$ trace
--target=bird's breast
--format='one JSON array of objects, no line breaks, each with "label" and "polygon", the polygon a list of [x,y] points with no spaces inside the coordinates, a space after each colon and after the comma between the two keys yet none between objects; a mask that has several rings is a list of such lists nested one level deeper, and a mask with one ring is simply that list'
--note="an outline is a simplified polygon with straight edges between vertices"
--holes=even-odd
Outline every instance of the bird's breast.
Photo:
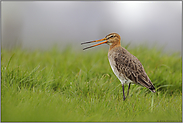
[{"label": "bird's breast", "polygon": [[114,73],[121,82],[122,84],[127,83],[133,82],[125,76],[121,71],[120,69],[122,68],[122,65],[119,69],[119,65],[116,64],[116,60],[114,59],[118,59],[118,56],[119,52],[116,52],[112,50],[110,50],[108,54],[108,59],[111,67]]}]

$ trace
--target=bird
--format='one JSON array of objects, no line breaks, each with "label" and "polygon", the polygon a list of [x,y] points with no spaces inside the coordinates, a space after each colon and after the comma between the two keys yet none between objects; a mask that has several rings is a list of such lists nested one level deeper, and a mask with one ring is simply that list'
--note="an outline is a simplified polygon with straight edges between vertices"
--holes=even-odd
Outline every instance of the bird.
[{"label": "bird", "polygon": [[[120,81],[122,85],[123,95],[123,99],[124,101],[129,94],[130,85],[133,84],[141,85],[142,86],[148,88],[151,92],[156,93],[155,88],[144,69],[144,68],[140,61],[133,55],[123,47],[121,45],[121,38],[119,34],[115,33],[111,33],[109,34],[103,38],[98,40],[84,42],[80,45],[96,42],[98,42],[102,41],[102,42],[85,48],[82,50],[84,50],[100,45],[104,44],[108,44],[110,46],[109,48],[108,55],[108,59],[113,72],[115,72],[114,73]],[[127,84],[128,86],[127,96],[125,98],[124,85]]]}]

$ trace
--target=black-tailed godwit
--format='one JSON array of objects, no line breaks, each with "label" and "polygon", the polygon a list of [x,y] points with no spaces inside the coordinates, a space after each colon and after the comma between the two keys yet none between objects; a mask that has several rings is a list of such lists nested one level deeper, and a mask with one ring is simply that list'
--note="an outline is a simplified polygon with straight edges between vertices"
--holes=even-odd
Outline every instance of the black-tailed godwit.
[{"label": "black-tailed godwit", "polygon": [[[151,90],[149,91],[156,92],[155,89],[155,88],[152,83],[145,71],[142,64],[141,63],[138,59],[124,48],[122,47],[120,42],[121,38],[119,34],[115,33],[109,33],[105,38],[93,41],[90,41],[82,43],[80,44],[85,44],[90,43],[102,41],[103,42],[84,48],[83,50],[100,45],[105,43],[109,45],[110,45],[109,51],[108,52],[108,56],[109,62],[114,73],[122,83],[123,95],[123,100],[125,100],[129,93],[130,85],[132,83],[139,84],[149,89]],[[128,84],[129,85],[128,88],[127,96],[125,98],[124,88],[124,84]]]}]

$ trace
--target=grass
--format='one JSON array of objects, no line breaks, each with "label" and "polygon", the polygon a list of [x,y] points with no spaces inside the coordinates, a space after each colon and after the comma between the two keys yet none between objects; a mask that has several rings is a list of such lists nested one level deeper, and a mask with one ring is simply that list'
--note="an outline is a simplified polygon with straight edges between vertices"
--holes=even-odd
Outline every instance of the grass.
[{"label": "grass", "polygon": [[[158,121],[171,122],[182,122],[182,63],[180,54],[176,53],[170,55],[161,53],[163,52],[155,48],[147,49],[144,45],[128,50],[140,60],[156,89],[157,93],[153,94],[146,88],[136,85],[131,85],[130,93],[126,100],[123,102],[122,89],[120,82],[113,73],[110,67],[107,56],[107,49],[102,49],[95,51],[95,49],[75,52],[70,47],[60,52],[56,47],[48,51],[39,51],[41,50],[32,51],[16,49],[9,51],[2,48],[1,61],[1,121],[18,121],[82,121],[109,121],[122,122],[129,121],[133,122],[138,121],[149,121],[154,122]],[[127,85],[125,89],[127,93]]]}]

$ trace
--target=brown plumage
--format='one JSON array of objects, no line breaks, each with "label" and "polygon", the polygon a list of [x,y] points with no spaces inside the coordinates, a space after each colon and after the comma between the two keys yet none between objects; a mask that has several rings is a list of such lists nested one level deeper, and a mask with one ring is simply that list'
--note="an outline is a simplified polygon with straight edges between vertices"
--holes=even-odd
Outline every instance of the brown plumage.
[{"label": "brown plumage", "polygon": [[84,48],[83,50],[100,45],[106,43],[111,46],[110,47],[109,49],[108,56],[109,62],[114,73],[118,78],[121,81],[123,90],[123,99],[125,100],[126,98],[124,92],[124,84],[129,84],[127,95],[129,94],[130,84],[132,83],[139,84],[149,89],[153,92],[156,92],[154,87],[151,81],[145,71],[142,64],[140,62],[136,57],[128,52],[125,48],[121,47],[120,40],[121,40],[120,36],[116,33],[110,33],[104,38],[99,40],[86,42],[80,44],[92,43],[93,42],[104,41],[100,43],[89,47]]}]

